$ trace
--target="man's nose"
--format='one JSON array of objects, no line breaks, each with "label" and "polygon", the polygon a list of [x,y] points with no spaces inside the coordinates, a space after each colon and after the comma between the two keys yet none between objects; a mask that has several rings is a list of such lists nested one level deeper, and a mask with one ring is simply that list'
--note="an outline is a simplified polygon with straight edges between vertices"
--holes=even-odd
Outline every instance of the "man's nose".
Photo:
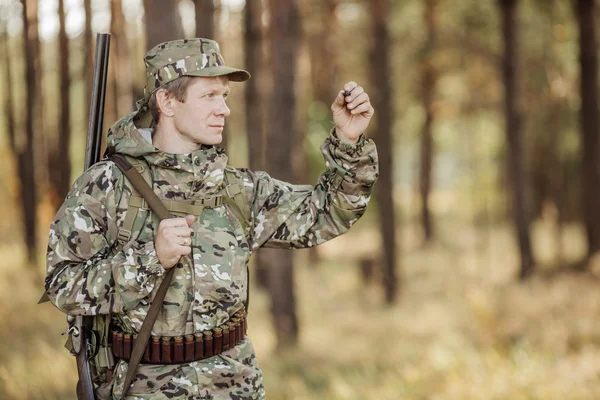
[{"label": "man's nose", "polygon": [[226,103],[224,99],[223,99],[219,105],[216,110],[217,115],[222,115],[226,117],[230,115],[231,112]]}]

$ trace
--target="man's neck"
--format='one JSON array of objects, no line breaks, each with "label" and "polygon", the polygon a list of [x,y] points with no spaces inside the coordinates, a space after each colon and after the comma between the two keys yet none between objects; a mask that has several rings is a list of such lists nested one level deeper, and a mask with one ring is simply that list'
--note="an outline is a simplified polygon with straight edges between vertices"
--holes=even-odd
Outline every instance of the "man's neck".
[{"label": "man's neck", "polygon": [[198,150],[201,146],[200,144],[194,143],[186,139],[175,127],[163,125],[159,122],[155,128],[155,131],[152,140],[153,146],[166,153],[175,154],[188,154]]}]

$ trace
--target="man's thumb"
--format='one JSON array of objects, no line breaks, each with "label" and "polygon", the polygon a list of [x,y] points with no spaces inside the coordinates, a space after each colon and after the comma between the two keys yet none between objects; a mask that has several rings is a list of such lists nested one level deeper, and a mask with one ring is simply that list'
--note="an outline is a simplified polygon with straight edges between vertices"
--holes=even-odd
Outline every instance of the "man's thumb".
[{"label": "man's thumb", "polygon": [[187,221],[188,226],[190,226],[194,223],[195,219],[195,216],[193,215],[188,215],[185,217],[186,223]]},{"label": "man's thumb", "polygon": [[334,110],[338,110],[344,107],[345,103],[345,99],[343,95],[343,91],[340,91],[334,101],[332,105],[332,109]]}]

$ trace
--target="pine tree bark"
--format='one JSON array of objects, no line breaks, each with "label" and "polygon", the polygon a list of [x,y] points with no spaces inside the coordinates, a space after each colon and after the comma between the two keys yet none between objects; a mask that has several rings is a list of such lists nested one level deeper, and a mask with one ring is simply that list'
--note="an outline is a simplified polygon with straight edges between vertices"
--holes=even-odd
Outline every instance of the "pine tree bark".
[{"label": "pine tree bark", "polygon": [[117,117],[131,112],[133,103],[131,66],[129,45],[127,37],[127,33],[123,11],[123,4],[122,0],[111,0],[111,29],[113,40],[111,40],[111,47],[113,50],[113,59],[111,63],[115,66],[114,83],[115,81],[115,103],[117,106]]},{"label": "pine tree bark", "polygon": [[6,130],[8,137],[11,151],[16,154],[16,127],[14,110],[13,105],[13,92],[12,83],[14,78],[12,68],[10,47],[9,44],[9,36],[6,30],[5,21],[1,21],[3,22],[2,30],[0,35],[2,60],[4,66],[3,87],[5,88],[4,113],[6,117]]},{"label": "pine tree bark", "polygon": [[534,272],[535,267],[530,238],[530,223],[527,208],[527,185],[524,159],[523,139],[521,129],[521,111],[519,106],[518,73],[518,52],[517,48],[518,40],[516,21],[517,5],[517,0],[499,0],[502,17],[502,33],[504,45],[504,52],[502,64],[503,78],[505,89],[505,113],[506,133],[508,145],[508,168],[511,185],[512,209],[520,254],[520,270],[519,275],[522,280]]},{"label": "pine tree bark", "polygon": [[171,40],[181,39],[184,37],[181,19],[178,7],[179,0],[144,0],[146,31],[146,47],[149,49],[160,43]]},{"label": "pine tree bark", "polygon": [[[248,157],[250,169],[254,171],[265,170],[265,133],[263,117],[263,107],[264,97],[261,92],[261,83],[264,78],[263,70],[265,66],[262,60],[263,35],[261,15],[262,11],[261,0],[246,0],[244,12],[244,29],[245,67],[252,74],[252,78],[245,83],[245,104],[246,110],[245,121],[248,145]],[[262,289],[268,289],[268,262],[265,258],[265,249],[259,249],[254,255],[253,259],[256,282]]]},{"label": "pine tree bark", "polygon": [[427,28],[427,37],[424,50],[424,58],[422,66],[422,99],[425,112],[425,119],[421,139],[421,162],[420,175],[421,217],[421,222],[423,229],[425,242],[430,241],[433,237],[433,229],[431,217],[429,201],[431,189],[432,171],[434,149],[432,128],[434,119],[433,112],[433,103],[436,81],[435,67],[433,61],[437,31],[436,20],[436,0],[425,0],[425,10],[424,21]]},{"label": "pine tree bark", "polygon": [[[336,13],[338,2],[334,0],[305,0],[303,10],[305,25],[305,36],[310,62],[310,80],[312,92],[312,101],[320,102],[327,110],[331,104],[340,85],[344,83],[338,81],[339,66],[338,47],[336,40],[337,18]],[[308,250],[310,266],[316,266],[320,263],[319,247],[313,247]],[[303,164],[301,182],[313,183],[317,176],[311,176],[308,166]],[[308,164],[307,156],[304,151],[304,164]]]},{"label": "pine tree bark", "polygon": [[[274,84],[270,104],[270,117],[269,146],[277,150],[269,154],[269,170],[278,172],[276,178],[290,182],[294,180],[293,168],[289,155],[293,152],[294,125],[296,108],[294,88],[295,84],[297,53],[297,47],[299,40],[299,21],[297,7],[294,0],[269,0],[271,16],[270,43],[273,67],[272,76]],[[274,250],[269,252],[269,273],[270,277],[269,288],[271,295],[271,308],[277,335],[278,347],[283,348],[296,345],[298,340],[298,324],[296,312],[292,253],[288,251]]]},{"label": "pine tree bark", "polygon": [[59,57],[59,89],[57,102],[59,110],[59,121],[57,133],[53,135],[48,147],[48,165],[50,192],[51,202],[56,209],[69,192],[71,169],[70,144],[71,133],[69,93],[70,89],[69,58],[69,43],[66,32],[64,0],[58,0],[59,29],[58,40],[59,47],[58,51]]},{"label": "pine tree bark", "polygon": [[86,108],[87,116],[86,121],[89,121],[89,113],[93,81],[94,45],[94,40],[92,32],[92,25],[91,27],[92,15],[91,0],[84,0],[84,13],[85,17],[84,28],[84,48],[85,60],[83,70],[85,82],[85,91],[86,89],[85,97],[87,106]]},{"label": "pine tree bark", "polygon": [[337,19],[336,14],[337,4],[337,0],[309,0],[307,6],[307,28],[306,37],[309,52],[311,69],[311,83],[314,100],[319,101],[328,107],[330,106],[337,93],[337,86],[343,83],[335,81],[339,71],[338,58],[338,47],[336,44],[336,37]]},{"label": "pine tree bark", "polygon": [[195,9],[196,37],[203,38],[215,39],[215,5],[213,0],[194,0]]},{"label": "pine tree bark", "polygon": [[371,4],[371,12],[373,32],[373,49],[370,57],[371,63],[372,84],[377,90],[370,93],[372,103],[376,111],[375,115],[376,129],[375,139],[377,143],[379,157],[380,175],[375,192],[375,198],[378,204],[378,210],[380,222],[380,232],[383,244],[384,258],[382,268],[382,272],[386,303],[390,304],[394,303],[397,297],[399,285],[396,270],[397,249],[396,244],[396,219],[393,198],[393,142],[391,124],[393,117],[391,91],[390,54],[390,43],[388,21],[390,14],[390,0],[373,0]]},{"label": "pine tree bark", "polygon": [[599,155],[600,147],[598,127],[599,120],[598,115],[598,65],[595,22],[595,0],[575,0],[575,10],[578,22],[579,32],[580,95],[581,93],[580,126],[582,149],[582,163],[583,177],[582,188],[583,210],[588,246],[588,256],[592,256],[600,250],[600,208],[598,204],[600,197],[600,174]]},{"label": "pine tree bark", "polygon": [[37,195],[34,164],[35,158],[34,147],[36,120],[41,108],[40,77],[41,66],[40,61],[40,49],[38,31],[37,0],[21,0],[22,5],[23,27],[24,38],[23,42],[24,50],[26,83],[25,132],[25,141],[17,144],[17,153],[19,177],[21,182],[21,200],[23,216],[25,224],[25,239],[29,263],[33,268],[36,264],[36,253],[37,249],[36,240],[36,217]]}]

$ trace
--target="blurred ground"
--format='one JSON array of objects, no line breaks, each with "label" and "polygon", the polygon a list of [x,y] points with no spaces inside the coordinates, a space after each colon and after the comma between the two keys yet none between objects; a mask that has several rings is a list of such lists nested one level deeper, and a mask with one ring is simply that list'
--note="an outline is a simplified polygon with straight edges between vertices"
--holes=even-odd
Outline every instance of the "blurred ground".
[{"label": "blurred ground", "polygon": [[[365,287],[358,270],[356,258],[375,253],[378,241],[376,233],[367,223],[322,248],[323,262],[316,266],[306,265],[306,253],[298,252],[297,294],[302,342],[297,350],[284,354],[276,353],[268,312],[268,297],[255,289],[252,294],[250,330],[265,377],[269,399],[432,399],[600,399],[600,294],[597,277],[590,273],[553,273],[545,271],[526,283],[514,283],[516,253],[508,227],[481,230],[461,221],[446,221],[438,224],[440,239],[431,246],[421,247],[418,232],[409,225],[402,232],[402,292],[400,302],[391,308],[382,304],[382,292],[376,282]],[[0,244],[0,400],[74,399],[73,390],[76,377],[75,361],[63,348],[64,316],[49,305],[36,305],[41,291],[23,265],[23,248],[4,230]],[[563,235],[564,260],[574,260],[583,253],[580,228],[567,226]],[[555,253],[556,241],[551,229],[538,222],[534,236],[537,253],[549,256]]]}]

